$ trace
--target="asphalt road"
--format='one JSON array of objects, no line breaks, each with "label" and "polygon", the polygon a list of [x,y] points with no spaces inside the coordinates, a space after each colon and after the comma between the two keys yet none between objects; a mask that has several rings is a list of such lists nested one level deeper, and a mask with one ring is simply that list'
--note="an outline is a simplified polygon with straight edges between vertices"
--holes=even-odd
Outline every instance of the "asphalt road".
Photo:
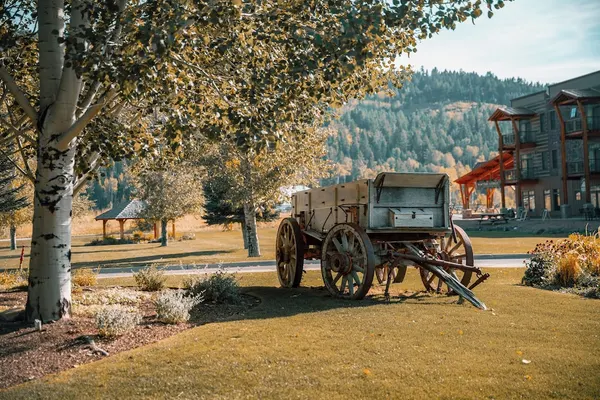
[{"label": "asphalt road", "polygon": [[[275,261],[258,261],[256,262],[243,262],[220,264],[208,264],[204,266],[192,265],[177,265],[164,267],[166,275],[182,275],[202,273],[210,273],[215,272],[221,269],[225,272],[234,273],[275,272]],[[475,257],[475,265],[482,268],[516,268],[523,267],[526,259],[528,255],[522,254],[517,254],[513,255],[483,255]],[[135,272],[145,267],[116,268],[105,268],[100,270],[99,278],[108,278],[129,277]],[[312,260],[305,262],[305,270],[320,270],[320,262]]]}]

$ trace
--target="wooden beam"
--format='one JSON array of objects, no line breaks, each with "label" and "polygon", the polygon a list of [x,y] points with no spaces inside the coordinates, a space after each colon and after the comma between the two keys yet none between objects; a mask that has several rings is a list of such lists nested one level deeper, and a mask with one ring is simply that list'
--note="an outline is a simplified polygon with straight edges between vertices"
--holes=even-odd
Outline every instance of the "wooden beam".
[{"label": "wooden beam", "polygon": [[154,222],[154,239],[158,239],[158,223],[156,222]]},{"label": "wooden beam", "polygon": [[106,231],[107,220],[103,220],[102,223],[103,221],[103,238],[107,238]]},{"label": "wooden beam", "polygon": [[591,189],[590,174],[589,154],[588,131],[587,120],[586,115],[585,108],[580,100],[577,100],[577,106],[579,110],[582,122],[583,134],[583,146],[584,166],[585,188],[585,203],[591,203],[591,194],[590,187]]},{"label": "wooden beam", "polygon": [[120,231],[120,239],[124,240],[124,226],[125,220],[121,219],[119,219]]},{"label": "wooden beam", "polygon": [[172,220],[172,237],[174,241],[175,239],[176,229],[175,224],[175,220]]},{"label": "wooden beam", "polygon": [[562,198],[562,204],[566,205],[569,203],[568,186],[567,180],[568,178],[567,172],[566,153],[566,134],[564,120],[560,108],[557,104],[554,104],[555,111],[559,120],[561,132],[561,148],[562,184],[563,189]]},{"label": "wooden beam", "polygon": [[503,148],[504,150],[503,138],[500,127],[498,121],[494,121],[497,132],[499,136],[499,162],[500,180],[500,184],[501,202],[502,208],[506,208],[505,193],[505,182],[504,169]]},{"label": "wooden beam", "polygon": [[519,130],[515,119],[511,117],[511,123],[513,128],[513,132],[515,136],[515,159],[516,181],[515,185],[516,191],[516,204],[517,208],[522,206],[521,189],[521,173],[520,150],[520,139]]}]

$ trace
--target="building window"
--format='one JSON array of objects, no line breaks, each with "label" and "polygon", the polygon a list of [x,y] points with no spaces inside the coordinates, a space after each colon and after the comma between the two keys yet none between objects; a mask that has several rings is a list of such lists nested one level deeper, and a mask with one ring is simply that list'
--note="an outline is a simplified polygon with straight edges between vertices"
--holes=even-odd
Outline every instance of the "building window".
[{"label": "building window", "polygon": [[595,185],[597,186],[591,186],[590,190],[591,194],[591,200],[594,207],[595,208],[599,208],[600,206],[600,186]]},{"label": "building window", "polygon": [[578,191],[575,193],[575,197],[576,201],[581,201],[581,193],[582,192]]},{"label": "building window", "polygon": [[558,189],[554,189],[553,192],[553,201],[554,205],[553,209],[556,211],[560,211],[560,192]]},{"label": "building window", "polygon": [[544,190],[544,208],[549,211],[553,210],[552,209],[552,205],[551,203],[552,201],[551,195],[551,191],[549,188],[548,190]]},{"label": "building window", "polygon": [[540,129],[540,133],[543,133],[545,130],[545,113],[541,113],[539,119]]},{"label": "building window", "polygon": [[552,130],[556,130],[557,126],[557,122],[556,117],[557,119],[556,113],[553,109],[549,114],[550,124],[550,129]]},{"label": "building window", "polygon": [[542,152],[541,155],[541,162],[543,172],[548,170],[548,153],[546,152]]},{"label": "building window", "polygon": [[523,206],[525,209],[529,209],[531,212],[535,212],[535,193],[534,189],[529,191],[524,191],[522,195],[522,200]]},{"label": "building window", "polygon": [[552,167],[553,169],[557,169],[558,167],[558,151],[557,149],[553,149],[552,152],[552,156],[551,154],[552,160]]}]

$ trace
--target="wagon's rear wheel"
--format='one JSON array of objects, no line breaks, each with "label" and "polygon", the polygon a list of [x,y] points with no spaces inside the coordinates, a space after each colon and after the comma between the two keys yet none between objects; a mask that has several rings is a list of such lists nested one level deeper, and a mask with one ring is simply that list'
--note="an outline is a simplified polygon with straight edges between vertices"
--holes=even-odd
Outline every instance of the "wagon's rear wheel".
[{"label": "wagon's rear wheel", "polygon": [[358,225],[350,223],[335,225],[327,234],[322,246],[321,270],[325,286],[333,296],[351,299],[362,299],[368,292],[373,282],[375,261],[374,251],[370,239]]},{"label": "wagon's rear wheel", "polygon": [[[465,231],[460,227],[455,225],[454,230],[456,238],[455,244],[452,233],[441,239],[440,250],[437,257],[443,260],[470,266],[474,266],[474,257],[471,242]],[[441,293],[445,292],[449,295],[454,294],[452,290],[447,287],[438,277],[423,268],[419,268],[422,281],[427,291]],[[448,272],[455,275],[458,280],[467,288],[472,278],[472,271],[463,271],[453,268],[443,268]]]},{"label": "wagon's rear wheel", "polygon": [[282,287],[290,288],[291,287],[298,287],[301,281],[303,271],[304,255],[304,241],[300,227],[297,221],[293,218],[287,218],[282,220],[279,226],[276,239],[276,260],[278,277]]}]

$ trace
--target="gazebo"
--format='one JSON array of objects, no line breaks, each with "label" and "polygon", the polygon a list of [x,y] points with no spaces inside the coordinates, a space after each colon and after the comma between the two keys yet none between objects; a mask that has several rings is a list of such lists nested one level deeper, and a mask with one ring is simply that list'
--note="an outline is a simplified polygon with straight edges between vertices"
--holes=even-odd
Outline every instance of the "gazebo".
[{"label": "gazebo", "polygon": [[[95,220],[103,222],[103,237],[106,237],[106,225],[109,220],[115,220],[119,222],[120,228],[120,238],[124,240],[124,225],[127,220],[134,220],[141,219],[142,212],[147,205],[142,201],[135,199],[115,206],[111,209],[95,217]],[[157,234],[156,225],[155,224],[154,233],[156,239]]]}]

